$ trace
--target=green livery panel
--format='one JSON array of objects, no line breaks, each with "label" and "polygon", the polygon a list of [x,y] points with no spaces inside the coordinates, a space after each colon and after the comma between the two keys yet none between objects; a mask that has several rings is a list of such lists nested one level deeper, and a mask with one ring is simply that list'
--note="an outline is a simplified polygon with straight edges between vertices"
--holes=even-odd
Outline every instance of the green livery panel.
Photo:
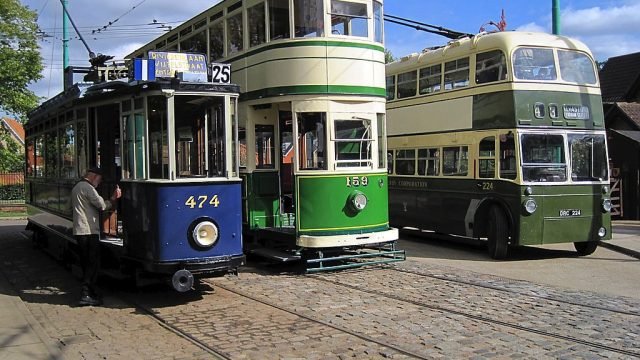
[{"label": "green livery panel", "polygon": [[[373,174],[351,174],[324,176],[296,176],[296,186],[297,190],[296,203],[296,218],[299,235],[330,235],[366,233],[388,229],[388,185],[386,173],[375,173]],[[361,210],[357,210],[353,204],[353,197],[357,194],[363,194],[367,200],[366,206]]]},{"label": "green livery panel", "polygon": [[281,218],[279,212],[279,180],[277,172],[253,172],[252,174],[242,174],[243,184],[243,223],[248,224],[250,229],[261,228],[281,227]]}]

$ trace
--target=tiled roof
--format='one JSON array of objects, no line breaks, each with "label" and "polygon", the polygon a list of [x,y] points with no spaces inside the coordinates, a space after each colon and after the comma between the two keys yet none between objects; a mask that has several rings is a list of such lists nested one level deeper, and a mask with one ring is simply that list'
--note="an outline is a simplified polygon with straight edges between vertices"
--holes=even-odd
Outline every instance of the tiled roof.
[{"label": "tiled roof", "polygon": [[634,96],[640,87],[640,52],[609,58],[603,68],[599,73],[603,102],[609,102],[630,101],[630,97]]},{"label": "tiled roof", "polygon": [[13,119],[9,118],[2,118],[1,121],[3,126],[9,130],[12,134],[17,139],[23,144],[24,144],[25,138],[25,132],[24,128],[21,123]]},{"label": "tiled roof", "polygon": [[639,127],[640,127],[640,103],[630,103],[618,102],[620,103],[616,103],[616,104],[625,115],[631,120]]}]

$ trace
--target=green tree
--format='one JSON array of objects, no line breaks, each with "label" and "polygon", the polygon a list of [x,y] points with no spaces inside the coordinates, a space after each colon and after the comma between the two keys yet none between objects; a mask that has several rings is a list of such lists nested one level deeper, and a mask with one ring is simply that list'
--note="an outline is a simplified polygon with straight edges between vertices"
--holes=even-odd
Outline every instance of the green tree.
[{"label": "green tree", "polygon": [[0,173],[5,172],[23,172],[24,154],[24,150],[9,134],[7,130],[0,126]]},{"label": "green tree", "polygon": [[31,83],[36,81],[42,77],[41,72],[43,67],[37,40],[38,27],[36,22],[37,14],[21,4],[18,0],[0,0],[0,110],[13,114],[22,119],[27,112],[37,106],[38,98],[27,86]]},{"label": "green tree", "polygon": [[395,59],[392,54],[390,50],[389,49],[385,49],[384,54],[385,52],[385,63],[387,64],[392,62],[396,60]]}]

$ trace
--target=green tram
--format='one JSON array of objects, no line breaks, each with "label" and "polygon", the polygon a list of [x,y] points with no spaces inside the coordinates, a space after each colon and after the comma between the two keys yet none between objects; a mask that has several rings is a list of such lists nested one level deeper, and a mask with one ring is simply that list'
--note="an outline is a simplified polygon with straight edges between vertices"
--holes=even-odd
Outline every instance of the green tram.
[{"label": "green tram", "polygon": [[250,253],[282,261],[305,260],[309,271],[332,269],[404,260],[404,252],[395,248],[399,230],[388,227],[388,179],[386,163],[385,88],[382,0],[225,0],[130,54],[128,58],[147,58],[150,51],[173,51],[207,54],[211,62],[231,64],[231,82],[240,85],[241,91],[238,108],[240,173],[243,180],[243,214],[245,250]]},{"label": "green tram", "polygon": [[489,254],[496,259],[507,258],[509,247],[573,242],[578,255],[588,255],[594,252],[599,240],[611,239],[611,208],[606,134],[596,66],[588,48],[579,41],[561,36],[523,32],[483,33],[452,41],[445,46],[410,55],[388,65],[386,69],[391,224],[397,227],[471,238],[487,238]]}]

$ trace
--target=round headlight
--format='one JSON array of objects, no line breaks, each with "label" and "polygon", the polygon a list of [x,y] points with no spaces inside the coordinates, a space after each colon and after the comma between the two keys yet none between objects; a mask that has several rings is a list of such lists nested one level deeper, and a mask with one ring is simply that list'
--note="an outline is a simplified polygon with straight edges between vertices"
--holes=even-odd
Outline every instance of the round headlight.
[{"label": "round headlight", "polygon": [[524,194],[528,196],[532,195],[533,193],[533,189],[529,186],[525,188]]},{"label": "round headlight", "polygon": [[351,205],[355,211],[361,211],[366,207],[368,200],[365,194],[364,194],[360,192],[357,192],[351,195]]},{"label": "round headlight", "polygon": [[612,208],[612,204],[610,199],[603,199],[602,204],[602,208],[605,212],[609,212]]},{"label": "round headlight", "polygon": [[609,193],[610,189],[609,186],[605,185],[606,186],[603,186],[602,190],[603,194],[605,194]]},{"label": "round headlight", "polygon": [[525,211],[529,214],[533,214],[537,209],[537,204],[534,199],[527,199],[523,204]]},{"label": "round headlight", "polygon": [[195,226],[192,233],[192,238],[196,244],[202,247],[210,247],[215,244],[219,237],[219,231],[217,226],[213,222],[209,221],[202,221]]},{"label": "round headlight", "polygon": [[598,236],[602,238],[603,237],[607,234],[606,228],[602,227],[600,228],[599,228],[598,232]]}]

